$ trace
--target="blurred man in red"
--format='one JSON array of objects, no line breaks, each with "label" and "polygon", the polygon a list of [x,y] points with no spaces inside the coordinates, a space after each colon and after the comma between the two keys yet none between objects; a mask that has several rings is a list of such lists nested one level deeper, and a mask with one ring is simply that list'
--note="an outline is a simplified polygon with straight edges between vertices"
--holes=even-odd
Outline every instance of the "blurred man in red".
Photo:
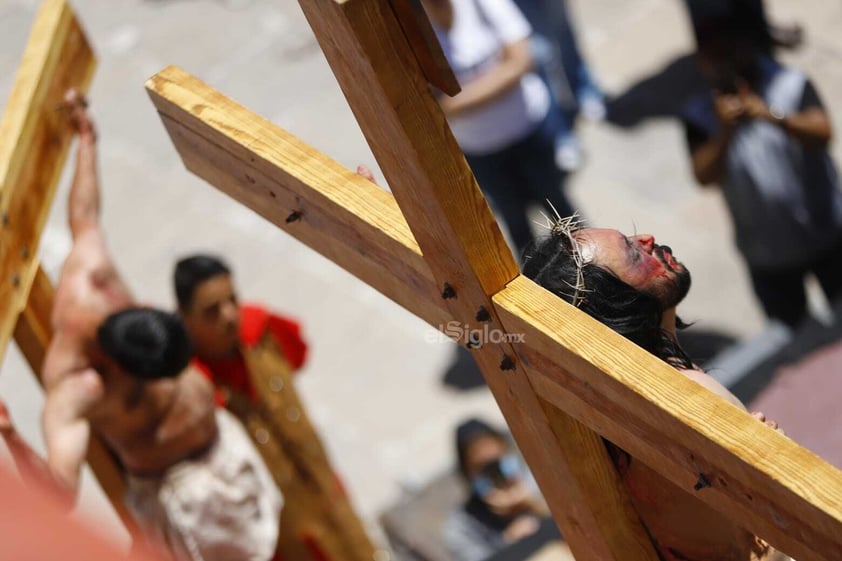
[{"label": "blurred man in red", "polygon": [[198,365],[213,381],[217,388],[217,401],[223,406],[231,392],[237,392],[255,400],[257,393],[249,371],[244,352],[257,346],[266,334],[270,335],[291,370],[298,370],[306,361],[307,345],[302,337],[299,324],[288,318],[274,314],[259,306],[239,304],[230,269],[220,258],[208,255],[194,255],[178,261],[174,274],[174,283],[179,312],[192,338]]}]

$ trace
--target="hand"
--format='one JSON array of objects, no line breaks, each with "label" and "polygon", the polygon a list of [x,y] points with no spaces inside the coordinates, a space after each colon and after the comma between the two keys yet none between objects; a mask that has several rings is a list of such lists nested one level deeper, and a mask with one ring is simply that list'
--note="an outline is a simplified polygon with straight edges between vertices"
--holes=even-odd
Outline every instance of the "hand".
[{"label": "hand", "polygon": [[372,182],[373,183],[377,184],[377,183],[370,169],[363,165],[358,165],[356,169],[356,173],[362,177]]},{"label": "hand", "polygon": [[504,489],[495,488],[484,497],[484,500],[492,512],[499,515],[507,515],[518,512],[530,510],[532,506],[532,494],[527,486],[521,482],[517,482]]},{"label": "hand", "polygon": [[757,93],[753,91],[745,80],[737,80],[738,97],[743,107],[745,117],[751,119],[760,119],[771,120],[772,116],[765,102]]},{"label": "hand", "polygon": [[533,534],[540,528],[540,522],[536,516],[532,515],[522,515],[517,518],[507,526],[503,532],[504,539],[509,542],[516,542]]},{"label": "hand", "polygon": [[715,90],[714,95],[714,110],[718,120],[723,128],[727,130],[731,130],[736,127],[739,121],[744,115],[745,109],[739,96],[732,94],[725,94]]},{"label": "hand", "polygon": [[766,418],[765,414],[759,411],[755,411],[751,413],[752,416],[765,424],[769,427],[783,435],[786,433],[778,425],[777,421],[771,420]]},{"label": "hand", "polygon": [[81,93],[74,89],[69,89],[65,94],[63,107],[68,113],[68,120],[71,125],[81,137],[95,141],[96,139],[96,132],[94,122],[87,109],[88,104],[86,98]]}]

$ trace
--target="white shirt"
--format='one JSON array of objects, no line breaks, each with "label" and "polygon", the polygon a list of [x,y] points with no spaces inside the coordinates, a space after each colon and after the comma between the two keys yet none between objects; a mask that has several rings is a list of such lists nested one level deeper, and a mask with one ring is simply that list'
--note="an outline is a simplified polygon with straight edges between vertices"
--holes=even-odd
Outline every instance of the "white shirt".
[{"label": "white shirt", "polygon": [[[532,29],[512,0],[451,0],[454,12],[453,24],[450,30],[434,27],[445,54],[460,84],[465,85],[495,66],[500,61],[503,47],[529,37]],[[520,83],[501,97],[481,106],[448,118],[453,133],[462,150],[471,155],[483,155],[499,151],[527,136],[545,119],[551,104],[549,92],[544,82],[531,71],[521,78]]]}]

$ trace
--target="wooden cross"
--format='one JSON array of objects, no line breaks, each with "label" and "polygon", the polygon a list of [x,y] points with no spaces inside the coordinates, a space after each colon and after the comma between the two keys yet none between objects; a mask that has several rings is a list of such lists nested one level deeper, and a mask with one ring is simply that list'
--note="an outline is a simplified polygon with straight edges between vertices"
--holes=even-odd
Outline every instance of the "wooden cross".
[{"label": "wooden cross", "polygon": [[[86,92],[96,67],[96,60],[82,28],[65,0],[46,0],[37,14],[0,126],[0,277],[0,362],[11,338],[15,340],[40,383],[44,357],[50,340],[54,287],[37,260],[37,249],[74,132],[68,124],[62,104],[65,92],[71,88]],[[123,504],[124,481],[119,468],[103,443],[94,436],[89,448],[88,461],[102,488],[130,532],[134,526]]]},{"label": "wooden cross", "polygon": [[799,560],[842,560],[842,473],[813,454],[675,372],[672,368],[521,276],[427,83],[452,92],[453,81],[438,51],[430,48],[429,24],[415,0],[300,0],[301,6],[391,188],[390,195],[176,67],[168,67],[147,81],[147,89],[186,167],[439,329],[449,321],[524,336],[524,343],[488,342],[469,345],[577,560],[654,560],[658,557],[605,451],[601,434],[698,499]]}]

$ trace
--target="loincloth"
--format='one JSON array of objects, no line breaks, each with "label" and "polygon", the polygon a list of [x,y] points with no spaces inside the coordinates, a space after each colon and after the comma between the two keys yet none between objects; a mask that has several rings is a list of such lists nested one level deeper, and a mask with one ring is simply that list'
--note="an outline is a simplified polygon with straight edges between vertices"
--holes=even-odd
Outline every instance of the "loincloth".
[{"label": "loincloth", "polygon": [[209,450],[197,458],[183,461],[167,470],[162,476],[156,478],[128,476],[126,498],[126,504],[152,544],[164,544],[177,561],[267,561],[273,557],[277,543],[281,510],[283,499],[263,461],[240,423],[224,409],[217,409],[218,438]]}]

